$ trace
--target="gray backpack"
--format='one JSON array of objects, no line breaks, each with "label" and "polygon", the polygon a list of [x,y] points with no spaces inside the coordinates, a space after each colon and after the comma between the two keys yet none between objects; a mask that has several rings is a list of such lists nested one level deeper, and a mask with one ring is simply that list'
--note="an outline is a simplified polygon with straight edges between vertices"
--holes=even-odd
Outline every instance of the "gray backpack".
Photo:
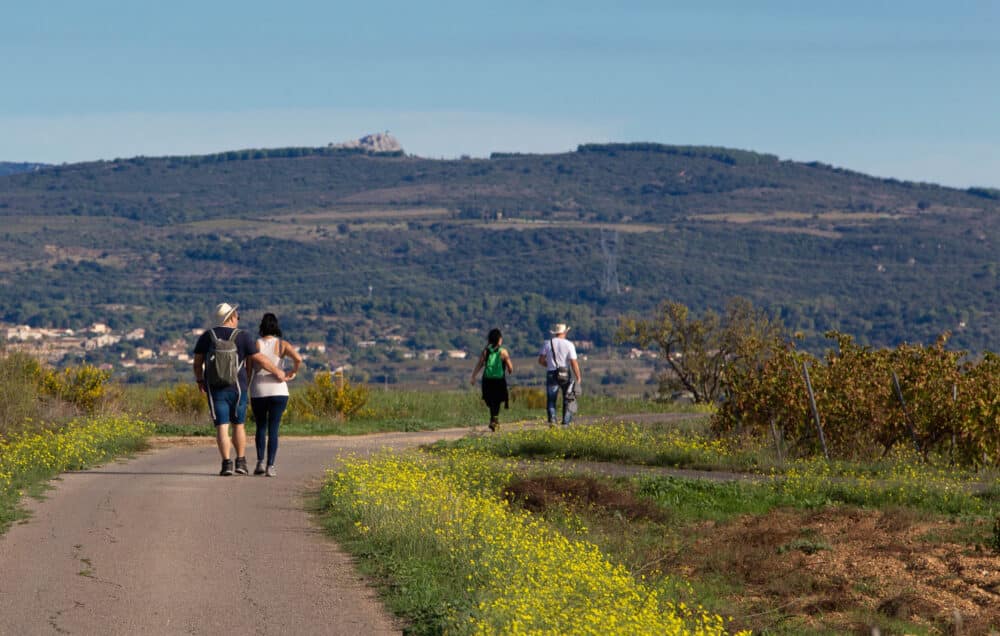
[{"label": "gray backpack", "polygon": [[218,389],[237,385],[239,380],[239,371],[242,365],[239,359],[236,338],[239,330],[234,328],[228,339],[221,339],[216,335],[214,328],[209,330],[213,342],[206,358],[205,367],[205,375],[208,386]]}]

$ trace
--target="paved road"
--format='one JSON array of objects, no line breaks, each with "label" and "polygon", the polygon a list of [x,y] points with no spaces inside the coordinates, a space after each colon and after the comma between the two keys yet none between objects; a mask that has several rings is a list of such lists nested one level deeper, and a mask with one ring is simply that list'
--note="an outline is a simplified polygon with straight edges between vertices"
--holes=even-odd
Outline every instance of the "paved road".
[{"label": "paved road", "polygon": [[323,439],[282,438],[277,477],[219,477],[214,439],[157,449],[129,460],[89,471],[64,474],[43,502],[31,502],[31,520],[13,527],[0,540],[0,634],[393,634],[401,631],[356,574],[348,557],[316,527],[305,510],[303,497],[342,451],[364,453],[384,446],[403,447],[468,433],[464,430]]},{"label": "paved road", "polygon": [[218,477],[219,458],[212,439],[184,438],[182,445],[160,445],[134,458],[92,470],[63,474],[43,501],[28,503],[33,516],[0,536],[0,634],[212,634],[398,634],[400,630],[355,571],[348,556],[316,527],[305,508],[304,495],[313,490],[339,453],[365,454],[385,447],[400,448],[469,434],[468,428],[441,431],[324,438],[282,438],[279,454],[279,477]]}]

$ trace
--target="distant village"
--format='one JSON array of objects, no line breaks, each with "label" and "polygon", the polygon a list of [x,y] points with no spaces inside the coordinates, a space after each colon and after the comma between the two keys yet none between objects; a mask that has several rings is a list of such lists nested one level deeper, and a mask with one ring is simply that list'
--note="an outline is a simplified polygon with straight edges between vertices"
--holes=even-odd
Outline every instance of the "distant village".
[{"label": "distant village", "polygon": [[[78,363],[86,359],[105,371],[140,374],[161,373],[174,374],[183,373],[193,361],[191,352],[196,338],[204,331],[200,328],[191,330],[189,337],[181,337],[154,345],[146,337],[146,330],[141,327],[119,332],[102,323],[94,323],[82,329],[67,329],[36,327],[0,323],[6,349],[26,352],[54,366]],[[367,352],[391,352],[396,360],[453,361],[470,359],[468,350],[432,348],[417,350],[406,347],[402,335],[387,335],[377,339],[362,340],[355,343],[355,355],[363,355]],[[352,357],[346,350],[339,356],[333,356],[324,342],[315,341],[300,345],[300,351],[312,370],[351,371],[354,366],[346,361]],[[658,358],[656,351],[632,349],[621,354],[631,360]],[[575,340],[576,346],[585,360],[587,352],[594,350],[593,342],[585,340]]]}]

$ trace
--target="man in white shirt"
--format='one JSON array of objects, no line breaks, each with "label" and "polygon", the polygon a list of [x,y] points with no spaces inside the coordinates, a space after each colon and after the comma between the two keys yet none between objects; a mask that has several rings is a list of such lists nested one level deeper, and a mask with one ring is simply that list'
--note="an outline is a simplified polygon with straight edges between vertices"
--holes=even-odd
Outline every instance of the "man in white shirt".
[{"label": "man in white shirt", "polygon": [[[581,379],[580,369],[574,344],[565,337],[570,327],[560,323],[552,326],[550,333],[551,337],[544,344],[538,356],[538,364],[547,368],[546,379],[547,411],[549,425],[556,424],[557,406],[556,401],[561,390],[563,397],[563,408],[562,425],[568,426],[577,409],[576,396]],[[568,372],[572,369],[572,375]]]}]

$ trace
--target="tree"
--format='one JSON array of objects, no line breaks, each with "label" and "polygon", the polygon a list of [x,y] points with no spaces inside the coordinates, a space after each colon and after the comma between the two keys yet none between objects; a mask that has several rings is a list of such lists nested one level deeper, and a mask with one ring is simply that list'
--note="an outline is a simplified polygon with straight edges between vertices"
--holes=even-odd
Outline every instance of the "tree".
[{"label": "tree", "polygon": [[678,390],[690,391],[696,403],[714,402],[724,396],[731,381],[758,367],[769,354],[786,341],[784,328],[779,320],[773,319],[765,312],[757,309],[745,298],[732,298],[722,315],[708,309],[700,318],[693,318],[687,306],[677,302],[666,301],[659,307],[657,315],[648,321],[628,317],[622,321],[615,337],[617,342],[645,347],[657,345],[670,370],[660,377],[660,393],[671,393]]}]

